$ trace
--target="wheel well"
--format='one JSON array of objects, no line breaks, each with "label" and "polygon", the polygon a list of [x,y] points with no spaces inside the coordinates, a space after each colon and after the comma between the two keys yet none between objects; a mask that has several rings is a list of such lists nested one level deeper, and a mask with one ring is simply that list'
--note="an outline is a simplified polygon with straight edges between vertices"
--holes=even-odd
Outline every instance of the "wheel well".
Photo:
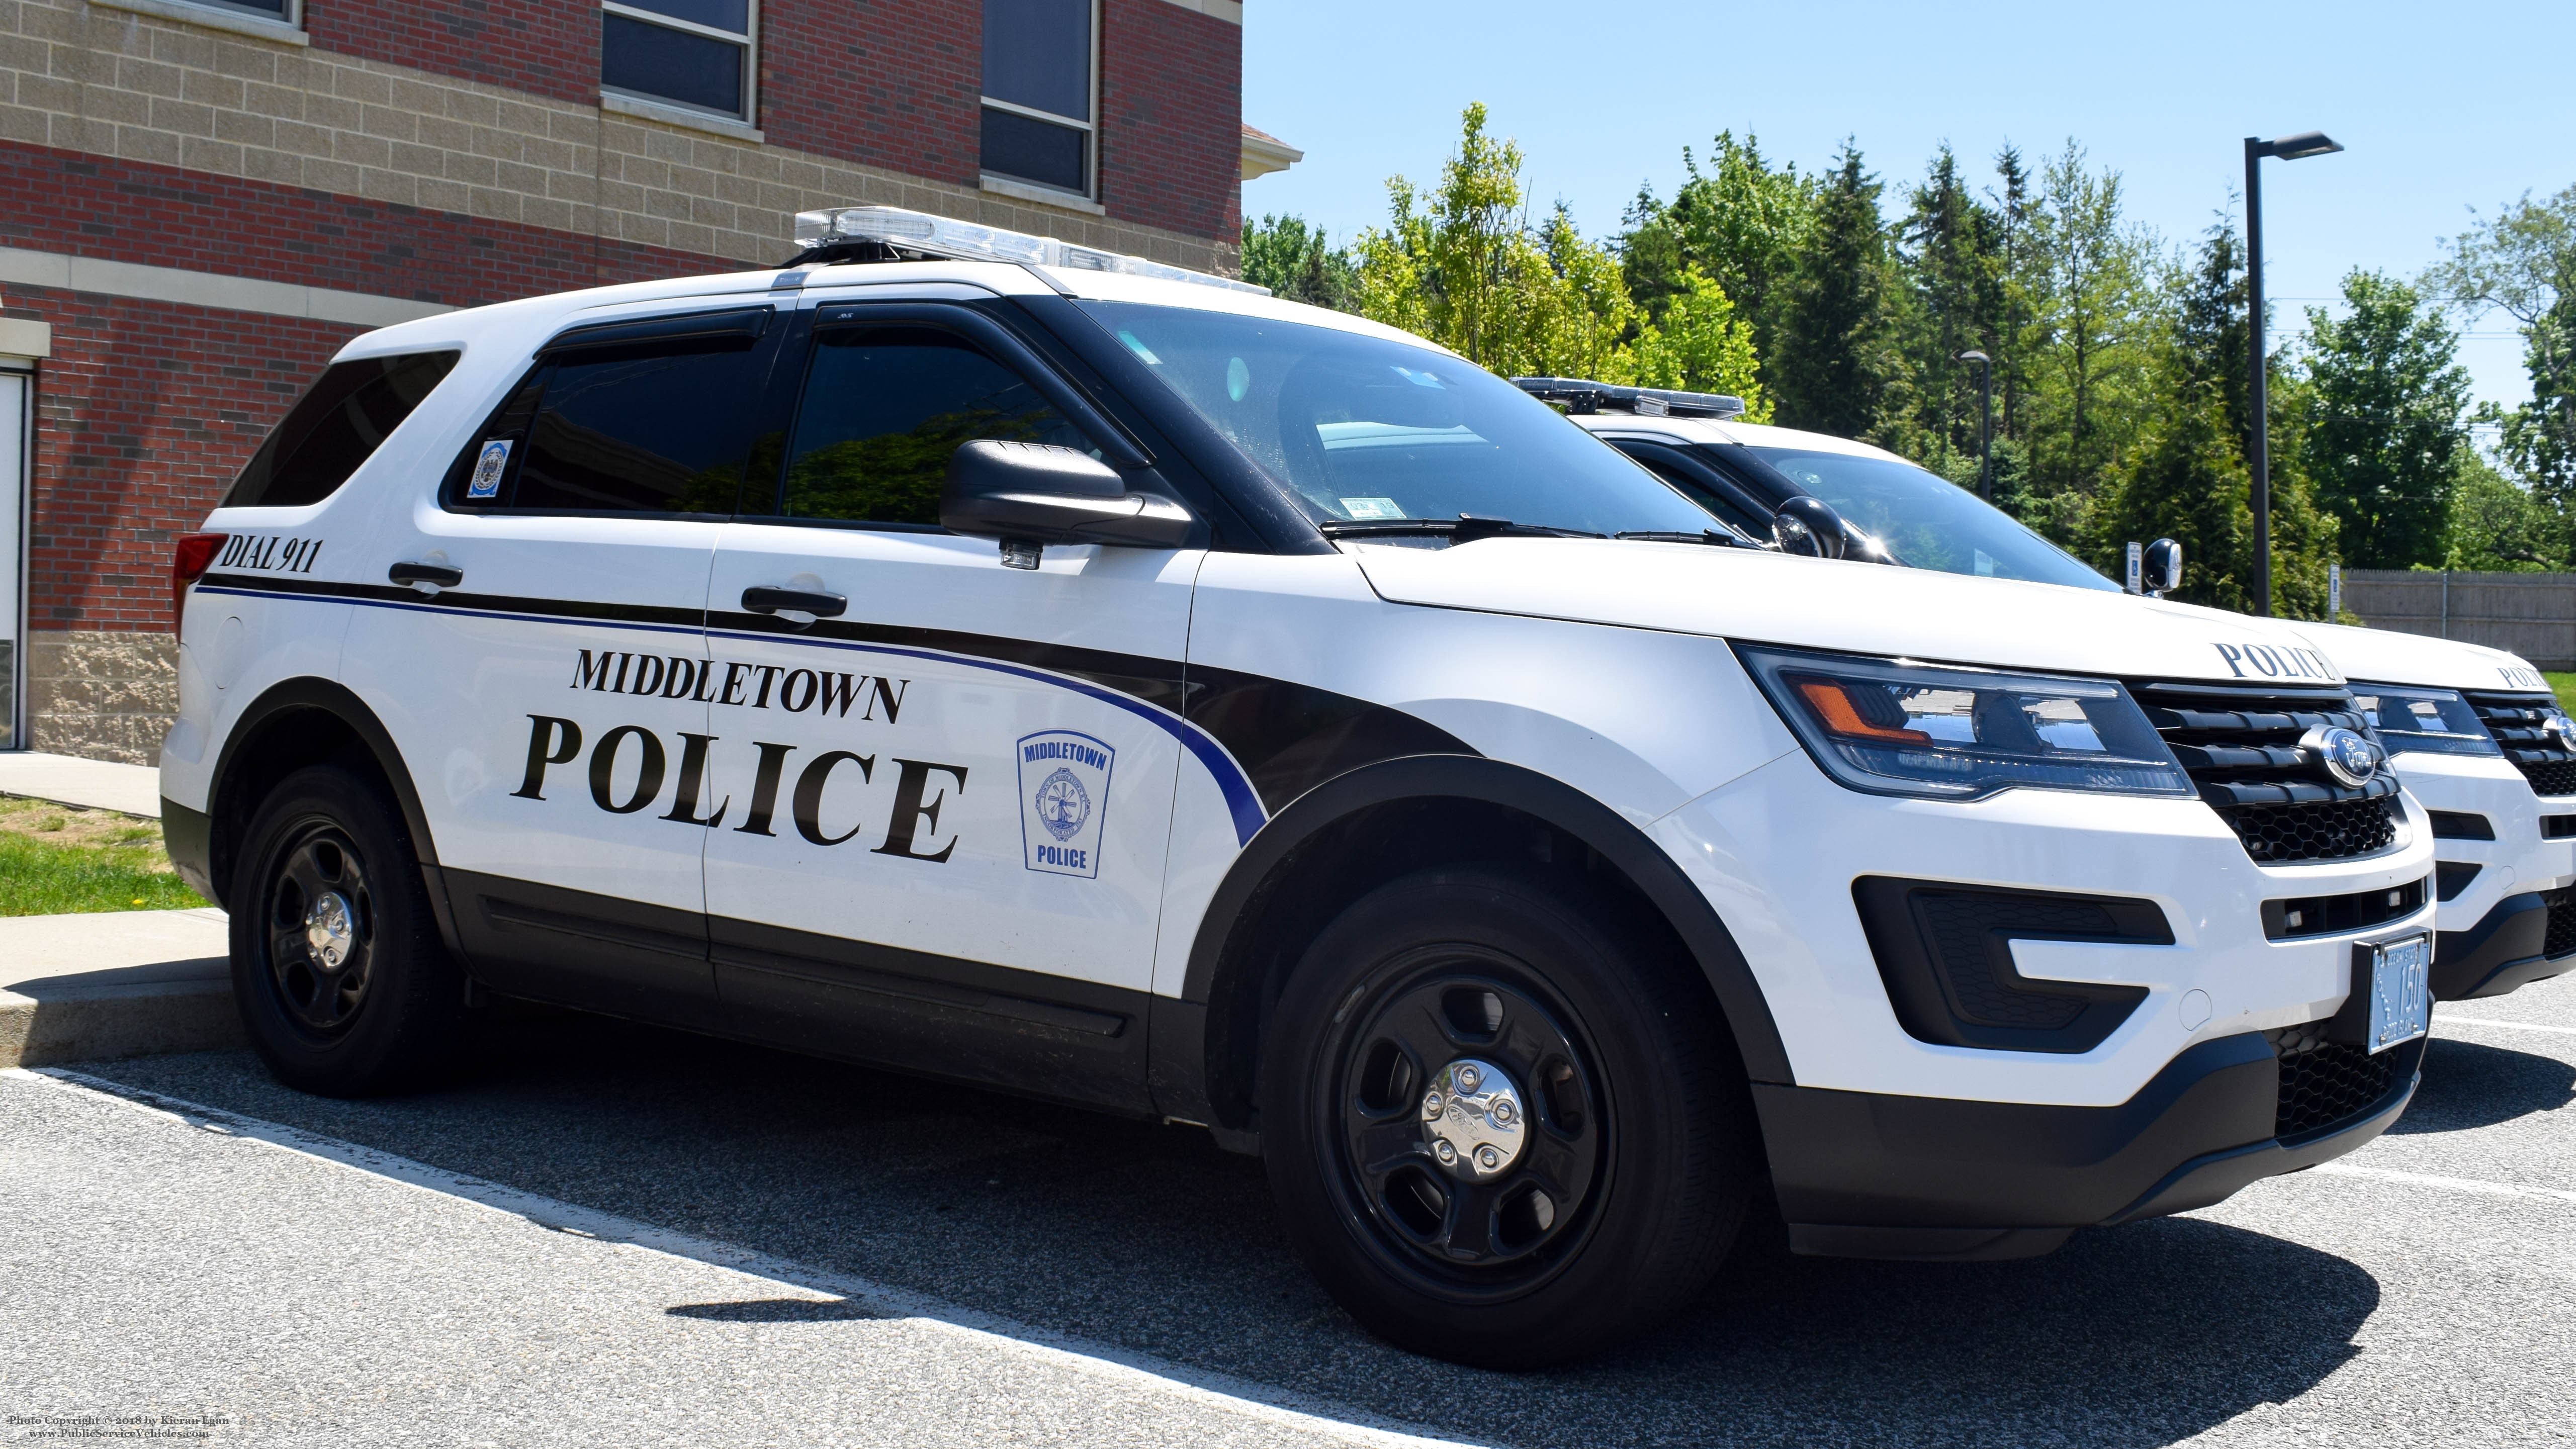
[{"label": "wheel well", "polygon": [[310,765],[332,763],[385,780],[385,770],[360,730],[337,712],[318,704],[296,704],[269,711],[227,750],[210,803],[210,875],[220,897],[230,897],[231,873],[252,815],[272,789],[290,773]]},{"label": "wheel well", "polygon": [[1207,996],[1205,1088],[1218,1124],[1237,1129],[1252,1127],[1264,1025],[1307,947],[1342,912],[1378,886],[1428,868],[1479,863],[1534,864],[1634,912],[1629,921],[1687,959],[1693,954],[1662,910],[1620,866],[1570,831],[1527,811],[1485,799],[1434,796],[1387,800],[1352,811],[1312,832],[1269,868],[1227,930]]}]

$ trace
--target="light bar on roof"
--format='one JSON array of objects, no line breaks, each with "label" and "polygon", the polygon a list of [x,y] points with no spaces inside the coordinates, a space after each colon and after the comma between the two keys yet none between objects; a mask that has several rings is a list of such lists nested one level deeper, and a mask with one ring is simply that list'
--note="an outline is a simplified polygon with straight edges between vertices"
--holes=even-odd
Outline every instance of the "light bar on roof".
[{"label": "light bar on roof", "polygon": [[797,213],[794,224],[794,240],[808,249],[840,242],[875,242],[940,256],[1115,273],[1225,288],[1267,296],[1269,289],[1227,278],[1043,237],[995,228],[900,208],[880,206],[852,206]]},{"label": "light bar on roof", "polygon": [[1592,380],[1551,377],[1514,377],[1511,382],[1544,401],[1564,403],[1571,414],[1588,415],[1607,410],[1628,412],[1641,416],[1669,416],[1723,419],[1740,416],[1746,409],[1743,399],[1729,395],[1608,384]]}]

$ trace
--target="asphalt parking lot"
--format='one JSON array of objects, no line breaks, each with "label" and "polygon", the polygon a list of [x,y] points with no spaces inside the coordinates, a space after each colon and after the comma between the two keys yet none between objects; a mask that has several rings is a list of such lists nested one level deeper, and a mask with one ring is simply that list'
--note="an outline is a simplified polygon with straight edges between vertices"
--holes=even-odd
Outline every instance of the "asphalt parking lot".
[{"label": "asphalt parking lot", "polygon": [[245,1052],[165,1056],[0,1077],[0,1253],[8,1272],[0,1370],[9,1439],[148,1433],[275,1445],[1295,1444],[1426,1439],[1507,1445],[2576,1443],[2576,981],[2441,1012],[2416,1107],[2391,1135],[2338,1165],[2257,1185],[2212,1211],[2082,1235],[2054,1257],[2016,1265],[1914,1266],[1790,1259],[1757,1242],[1683,1321],[1602,1361],[1539,1376],[1490,1375],[1398,1353],[1358,1332],[1282,1248],[1259,1167],[1189,1129],[1120,1121],[601,1020],[528,1012],[493,1020],[454,1084],[426,1095],[351,1104],[277,1088]]}]

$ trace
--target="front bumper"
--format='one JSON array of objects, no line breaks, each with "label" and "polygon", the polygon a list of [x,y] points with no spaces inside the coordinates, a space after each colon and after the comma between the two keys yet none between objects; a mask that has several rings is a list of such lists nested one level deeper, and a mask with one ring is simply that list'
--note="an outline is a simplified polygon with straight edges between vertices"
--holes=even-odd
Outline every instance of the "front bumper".
[{"label": "front bumper", "polygon": [[1936,1099],[1767,1084],[1753,1087],[1780,1205],[1794,1251],[1817,1256],[1991,1261],[2046,1254],[2080,1226],[2110,1225],[2209,1206],[2260,1178],[2296,1171],[2348,1153],[2378,1136],[2403,1112],[2418,1083],[2424,1038],[2388,1050],[2384,1092],[2322,1126],[2306,1126],[2300,1094],[2314,1083],[2284,1083],[2283,1051],[2264,1031],[2207,1039],[2186,1050],[2127,1102],[2107,1108]]},{"label": "front bumper", "polygon": [[2576,968],[2576,950],[2563,950],[2555,957],[2547,955],[2552,915],[2576,908],[2559,892],[2556,904],[2535,891],[2504,897],[2468,929],[2438,931],[2431,980],[2434,999],[2449,1001],[2501,996],[2535,981],[2554,977]]}]

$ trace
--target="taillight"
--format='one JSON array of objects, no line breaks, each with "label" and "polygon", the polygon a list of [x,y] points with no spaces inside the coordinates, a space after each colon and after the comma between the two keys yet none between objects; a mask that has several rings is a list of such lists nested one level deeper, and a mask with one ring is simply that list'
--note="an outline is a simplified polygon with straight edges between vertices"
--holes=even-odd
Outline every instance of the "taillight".
[{"label": "taillight", "polygon": [[208,571],[229,535],[221,533],[197,533],[183,536],[177,540],[172,563],[173,635],[181,631],[189,587]]}]

